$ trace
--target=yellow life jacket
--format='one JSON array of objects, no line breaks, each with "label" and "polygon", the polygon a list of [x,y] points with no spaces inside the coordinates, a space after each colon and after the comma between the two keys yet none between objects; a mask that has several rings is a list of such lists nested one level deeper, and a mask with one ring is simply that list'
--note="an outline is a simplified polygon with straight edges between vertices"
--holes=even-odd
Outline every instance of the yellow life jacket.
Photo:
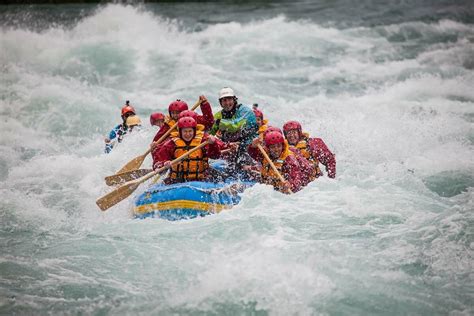
[{"label": "yellow life jacket", "polygon": [[[278,176],[265,158],[262,163],[261,172],[262,180],[264,183],[273,185],[277,189],[282,185],[281,181]],[[294,156],[294,153],[290,151],[287,142],[285,141],[284,147],[282,152],[279,158],[272,161],[276,168],[280,173],[283,177],[282,168],[285,161],[288,156]]]},{"label": "yellow life jacket", "polygon": [[[172,166],[170,173],[170,178],[183,182],[187,181],[200,180],[204,179],[204,173],[208,168],[208,158],[204,156],[202,148],[191,154],[185,159],[179,163]],[[196,135],[188,144],[180,137],[178,132],[172,132],[172,139],[175,144],[174,159],[178,158],[190,150],[201,144],[204,133],[200,130],[196,130]]]},{"label": "yellow life jacket", "polygon": [[309,134],[307,133],[303,133],[303,136],[300,140],[294,147],[298,149],[304,158],[305,158],[310,162],[312,163],[315,169],[315,173],[316,174],[312,175],[315,179],[321,175],[322,175],[321,171],[319,167],[319,162],[317,158],[313,156],[309,149],[308,141],[309,139]]}]

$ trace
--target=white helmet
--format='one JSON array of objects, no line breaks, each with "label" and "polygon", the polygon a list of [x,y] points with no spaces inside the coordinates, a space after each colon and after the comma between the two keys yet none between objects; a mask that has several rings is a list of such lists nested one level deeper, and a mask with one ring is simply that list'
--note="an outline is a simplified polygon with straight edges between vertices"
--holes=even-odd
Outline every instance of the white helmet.
[{"label": "white helmet", "polygon": [[235,97],[235,93],[234,93],[233,89],[232,89],[228,87],[225,87],[221,89],[219,93],[219,100],[225,97]]}]

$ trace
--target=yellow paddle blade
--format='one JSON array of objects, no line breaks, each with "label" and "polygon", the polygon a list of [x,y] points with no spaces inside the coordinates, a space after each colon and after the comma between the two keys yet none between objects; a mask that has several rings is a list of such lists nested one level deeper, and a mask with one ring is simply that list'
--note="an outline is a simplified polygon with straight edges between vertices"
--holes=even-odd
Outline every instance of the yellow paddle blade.
[{"label": "yellow paddle blade", "polygon": [[97,200],[96,203],[102,211],[104,211],[118,203],[126,198],[134,192],[140,183],[135,182],[131,182],[120,187],[114,190],[102,197]]},{"label": "yellow paddle blade", "polygon": [[109,176],[105,177],[105,181],[108,186],[110,186],[124,183],[141,177],[153,171],[152,169],[136,169],[138,170],[134,170],[122,173]]},{"label": "yellow paddle blade", "polygon": [[[164,166],[154,171],[149,173],[142,177],[135,180],[130,181],[124,184],[120,187],[114,190],[102,197],[97,200],[96,203],[102,211],[104,211],[126,198],[132,193],[133,193],[140,184],[159,173],[166,171],[170,166]],[[188,157],[192,153],[209,144],[209,141],[206,141],[185,153],[181,156],[171,161],[171,165],[175,165]]]},{"label": "yellow paddle blade", "polygon": [[116,174],[118,174],[134,170],[139,169],[146,157],[150,151],[149,149],[145,154],[141,155],[136,157],[130,161],[117,172]]}]

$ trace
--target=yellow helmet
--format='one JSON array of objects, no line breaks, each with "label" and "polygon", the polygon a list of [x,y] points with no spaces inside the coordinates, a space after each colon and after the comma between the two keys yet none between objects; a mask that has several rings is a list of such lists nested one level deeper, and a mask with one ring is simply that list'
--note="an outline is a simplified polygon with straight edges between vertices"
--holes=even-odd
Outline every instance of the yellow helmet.
[{"label": "yellow helmet", "polygon": [[126,121],[126,125],[128,126],[132,126],[141,125],[141,119],[136,115],[132,115],[134,116],[129,116]]}]

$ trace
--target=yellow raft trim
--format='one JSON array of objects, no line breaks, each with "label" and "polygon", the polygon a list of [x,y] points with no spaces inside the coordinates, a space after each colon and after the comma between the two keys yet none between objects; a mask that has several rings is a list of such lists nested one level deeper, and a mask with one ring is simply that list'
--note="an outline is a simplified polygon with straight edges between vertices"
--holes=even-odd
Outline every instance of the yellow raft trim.
[{"label": "yellow raft trim", "polygon": [[202,211],[206,211],[212,213],[218,213],[224,209],[229,209],[234,205],[221,204],[217,204],[202,202],[186,200],[176,200],[174,201],[160,202],[149,204],[137,206],[133,209],[135,214],[142,214],[149,213],[155,211],[167,210],[183,208],[188,209],[196,209]]}]

